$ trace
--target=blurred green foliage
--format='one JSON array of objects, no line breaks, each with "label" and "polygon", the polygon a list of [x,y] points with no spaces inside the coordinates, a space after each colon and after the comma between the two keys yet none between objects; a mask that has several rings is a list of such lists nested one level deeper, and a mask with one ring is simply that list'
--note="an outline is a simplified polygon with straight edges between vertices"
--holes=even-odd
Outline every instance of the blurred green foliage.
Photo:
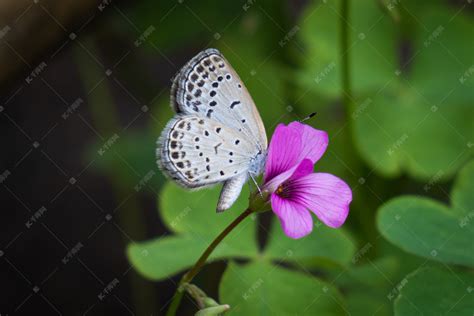
[{"label": "blurred green foliage", "polygon": [[[473,117],[474,81],[473,76],[465,76],[474,63],[474,45],[467,44],[470,38],[474,38],[474,21],[462,14],[456,14],[459,9],[433,4],[411,8],[395,1],[390,2],[392,10],[398,9],[403,17],[398,23],[388,14],[383,14],[377,1],[363,0],[357,2],[352,11],[349,28],[351,35],[349,54],[352,68],[351,77],[356,105],[346,119],[354,122],[354,140],[359,153],[371,167],[386,176],[398,176],[404,170],[417,179],[427,180],[441,171],[441,178],[449,178],[472,155],[474,147],[469,145],[474,135]],[[301,56],[300,84],[312,92],[329,99],[340,98],[341,67],[339,59],[338,33],[340,18],[338,10],[341,1],[328,1],[324,5],[318,2],[308,7],[301,33],[302,40],[307,44],[307,52]],[[413,22],[407,35],[403,31],[404,25]]]},{"label": "blurred green foliage", "polygon": [[[256,218],[246,219],[216,250],[211,260],[230,259],[219,286],[219,301],[232,307],[230,313],[241,315],[270,314],[345,315],[401,315],[436,314],[467,315],[474,309],[472,284],[474,223],[474,162],[468,163],[473,154],[474,126],[474,21],[465,4],[455,5],[448,2],[352,0],[348,25],[340,16],[341,0],[311,1],[295,9],[289,2],[261,1],[229,2],[141,1],[126,11],[127,17],[137,25],[127,36],[133,39],[150,26],[155,28],[142,46],[144,59],[155,58],[166,64],[169,55],[183,56],[183,62],[204,48],[215,47],[221,50],[240,75],[255,101],[270,135],[277,123],[300,119],[311,112],[318,111],[317,117],[308,123],[329,132],[331,145],[316,169],[332,173],[346,180],[353,187],[354,199],[346,228],[336,231],[317,223],[312,234],[300,240],[287,239],[274,218],[269,229]],[[190,192],[181,189],[157,175],[147,185],[157,191],[158,212],[171,234],[148,241],[130,244],[127,253],[135,269],[150,280],[162,280],[184,271],[192,265],[213,238],[247,206],[248,189],[244,192],[234,207],[223,214],[214,213],[219,188]],[[105,154],[95,166],[112,174],[124,167],[121,157],[137,170],[138,177],[120,177],[123,183],[133,187],[149,170],[156,170],[154,154],[156,137],[172,114],[165,93],[149,105],[153,119],[150,124],[120,137],[113,149]],[[343,107],[341,55],[349,55],[353,104]],[[348,52],[340,51],[340,31],[347,26],[350,34]],[[257,243],[257,233],[264,226],[267,238],[263,247]],[[89,152],[94,158],[102,144],[96,144]],[[449,180],[456,178],[448,199]],[[450,207],[442,203],[450,199]]]},{"label": "blurred green foliage", "polygon": [[390,241],[406,251],[437,261],[474,267],[474,226],[470,223],[474,218],[474,205],[473,201],[474,191],[473,181],[474,177],[474,161],[466,166],[460,173],[459,178],[462,179],[455,184],[452,194],[451,208],[431,199],[413,196],[404,196],[393,199],[388,202],[379,210],[377,223],[380,232]]}]

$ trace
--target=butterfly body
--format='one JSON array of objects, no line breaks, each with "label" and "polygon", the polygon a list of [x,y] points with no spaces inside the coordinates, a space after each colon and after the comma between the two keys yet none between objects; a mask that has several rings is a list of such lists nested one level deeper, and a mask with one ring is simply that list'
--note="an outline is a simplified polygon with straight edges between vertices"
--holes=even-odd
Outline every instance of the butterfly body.
[{"label": "butterfly body", "polygon": [[223,186],[217,207],[218,212],[230,207],[236,200],[249,176],[257,176],[263,171],[267,149],[267,141],[263,123],[250,95],[235,71],[220,53],[214,49],[207,49],[194,57],[180,70],[174,79],[171,91],[171,105],[177,114],[167,125],[158,141],[157,153],[159,166],[166,174],[183,187],[193,189],[205,187],[223,182]]}]

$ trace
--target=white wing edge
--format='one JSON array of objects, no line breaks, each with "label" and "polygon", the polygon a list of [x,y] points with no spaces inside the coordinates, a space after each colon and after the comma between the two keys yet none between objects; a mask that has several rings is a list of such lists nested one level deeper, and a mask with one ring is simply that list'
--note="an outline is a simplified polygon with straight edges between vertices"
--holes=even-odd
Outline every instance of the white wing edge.
[{"label": "white wing edge", "polygon": [[224,59],[224,58],[220,51],[214,48],[209,48],[200,52],[192,58],[182,67],[180,69],[172,79],[172,84],[170,94],[170,105],[173,110],[177,113],[181,112],[179,108],[180,105],[177,102],[177,93],[179,93],[179,86],[182,80],[187,77],[189,73],[193,68],[192,66],[196,65],[200,61],[210,55],[215,54],[219,56]]}]

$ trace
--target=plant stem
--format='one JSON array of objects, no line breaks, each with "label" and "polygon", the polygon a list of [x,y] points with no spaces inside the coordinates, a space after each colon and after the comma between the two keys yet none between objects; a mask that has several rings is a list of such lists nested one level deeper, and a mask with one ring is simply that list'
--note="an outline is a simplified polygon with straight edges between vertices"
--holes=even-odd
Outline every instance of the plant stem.
[{"label": "plant stem", "polygon": [[[358,157],[358,152],[355,144],[356,140],[354,135],[355,131],[354,120],[351,116],[356,110],[356,106],[352,89],[351,78],[350,49],[349,50],[350,32],[350,0],[341,0],[340,13],[340,37],[341,67],[342,100],[349,128],[348,138],[348,144],[350,144],[350,150],[354,153],[354,157]],[[368,240],[375,240],[376,233],[373,215],[371,211],[372,207],[368,207],[367,201],[372,201],[373,197],[364,190],[358,194],[358,198],[354,199],[353,206],[360,211],[357,212],[359,222]],[[359,158],[355,158],[352,167],[355,173],[360,175],[366,173],[365,167],[363,163]]]},{"label": "plant stem", "polygon": [[349,20],[349,0],[341,0],[341,16],[340,23],[341,41],[340,45],[342,54],[341,56],[342,72],[342,79],[343,101],[347,112],[350,112],[351,108],[352,98],[352,91],[350,83],[349,49],[349,30],[348,26]]},{"label": "plant stem", "polygon": [[169,308],[165,316],[174,316],[179,306],[181,300],[184,294],[183,284],[191,282],[193,278],[197,275],[205,264],[208,258],[214,250],[227,235],[241,222],[254,211],[248,208],[242,213],[227,226],[212,242],[207,248],[196,262],[192,268],[185,274],[184,274],[179,283]]}]

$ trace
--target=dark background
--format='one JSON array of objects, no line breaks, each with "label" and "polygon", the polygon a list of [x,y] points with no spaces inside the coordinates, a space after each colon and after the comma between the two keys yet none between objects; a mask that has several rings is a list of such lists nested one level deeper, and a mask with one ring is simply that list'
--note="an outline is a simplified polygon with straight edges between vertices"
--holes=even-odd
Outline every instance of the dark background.
[{"label": "dark background", "polygon": [[[0,117],[1,138],[0,171],[10,173],[0,187],[1,210],[0,279],[1,285],[0,314],[81,315],[97,315],[158,314],[174,292],[174,281],[151,283],[138,276],[125,258],[125,245],[132,240],[142,240],[168,233],[158,219],[155,202],[161,176],[156,169],[153,181],[137,191],[135,187],[145,175],[141,161],[133,161],[126,149],[110,147],[110,158],[120,171],[120,175],[109,173],[99,165],[108,163],[99,152],[117,134],[119,143],[130,132],[143,129],[147,124],[155,124],[158,131],[169,117],[157,119],[150,105],[160,96],[168,97],[169,80],[192,53],[201,49],[200,43],[186,43],[179,49],[167,52],[166,58],[152,48],[136,47],[134,42],[140,34],[122,12],[131,9],[131,3],[116,0],[101,11],[99,2],[88,1],[65,8],[57,1],[14,1],[0,25],[10,25],[12,31],[1,41],[2,51],[8,54],[1,61],[2,83]],[[146,168],[154,168],[154,138],[159,134],[150,134],[141,148],[147,144]],[[100,299],[101,291],[116,278],[119,282],[112,293]],[[28,83],[32,71],[44,62],[47,66]],[[78,108],[65,119],[67,111],[79,97]],[[45,211],[34,221],[35,213],[43,207]],[[104,90],[113,107],[105,105]],[[79,250],[68,260],[67,255],[75,248]],[[88,67],[87,74],[81,73],[81,67]],[[30,28],[23,38],[22,28]]]}]

